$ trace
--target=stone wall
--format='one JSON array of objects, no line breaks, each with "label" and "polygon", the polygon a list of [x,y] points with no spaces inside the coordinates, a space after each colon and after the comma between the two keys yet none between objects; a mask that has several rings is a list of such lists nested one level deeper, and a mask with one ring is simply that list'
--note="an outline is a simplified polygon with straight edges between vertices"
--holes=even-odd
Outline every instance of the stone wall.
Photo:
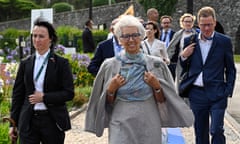
[{"label": "stone wall", "polygon": [[[110,6],[104,6],[96,7],[92,8],[92,13],[93,21],[95,25],[98,25],[105,24],[108,28],[111,23],[112,20],[116,18],[120,15],[124,13],[131,4],[134,4],[135,16],[140,17],[146,17],[145,14],[143,7],[139,4],[135,2],[124,2],[122,3],[114,4]],[[82,10],[77,10],[70,12],[66,12],[54,14],[53,19],[54,17],[54,25],[55,27],[68,25],[71,26],[75,26],[79,28],[84,28],[84,22],[88,20],[89,14],[89,9],[80,9]],[[9,28],[13,28],[25,30],[30,30],[31,26],[31,20],[32,19],[28,18],[27,19],[23,19],[14,21],[7,21],[9,22],[0,23],[0,31],[2,31],[5,29]]]}]

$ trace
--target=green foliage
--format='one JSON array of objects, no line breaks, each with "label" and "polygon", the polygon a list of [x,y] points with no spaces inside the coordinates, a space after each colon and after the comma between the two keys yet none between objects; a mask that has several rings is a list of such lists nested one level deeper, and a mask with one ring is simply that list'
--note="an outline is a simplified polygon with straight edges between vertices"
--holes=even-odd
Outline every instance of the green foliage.
[{"label": "green foliage", "polygon": [[[0,40],[0,47],[1,51],[0,56],[3,56],[4,58],[3,62],[7,62],[6,57],[7,59],[7,56],[11,55],[17,59],[18,61],[19,57],[18,53],[16,53],[18,50],[18,46],[17,48],[18,43],[16,43],[16,39],[20,38],[19,37],[19,36],[23,36],[24,40],[25,39],[30,35],[30,32],[28,31],[22,30],[18,30],[14,28],[10,28],[5,30],[0,34],[4,37],[1,39]],[[14,56],[11,54],[15,54]]]},{"label": "green foliage", "polygon": [[73,6],[68,3],[64,2],[58,2],[60,3],[55,3],[52,7],[56,13],[64,12],[68,11],[72,11],[73,10]]},{"label": "green foliage", "polygon": [[93,37],[95,42],[95,46],[100,42],[104,40],[106,40],[108,33],[108,31],[104,30],[93,30],[92,33],[93,33]]},{"label": "green foliage", "polygon": [[[65,46],[72,46],[76,47],[77,51],[78,52],[82,52],[83,48],[82,39],[82,29],[79,29],[75,27],[69,26],[60,26],[56,29],[59,39],[59,43],[64,45]],[[92,33],[93,33],[93,37],[95,42],[95,46],[100,42],[106,39],[107,37],[108,31],[106,30],[93,30]],[[70,41],[72,45],[69,45],[69,43]]]},{"label": "green foliage", "polygon": [[82,34],[82,30],[78,29],[77,27],[67,26],[60,26],[56,29],[59,40],[59,43],[64,45],[65,46],[70,46],[69,43],[70,42],[72,42],[72,45],[76,47],[78,51],[79,47],[78,42],[79,38]]},{"label": "green foliage", "polygon": [[157,9],[159,13],[160,16],[165,15],[172,15],[172,14],[175,10],[175,5],[177,4],[177,0],[139,0],[139,2],[142,6],[143,4],[143,6],[146,12],[149,8],[153,8],[152,7]]},{"label": "green foliage", "polygon": [[74,74],[74,83],[75,87],[82,87],[89,86],[93,84],[94,77],[88,72],[87,67],[89,65],[90,61],[90,59],[88,55],[86,54],[82,54],[76,53],[78,54],[68,55],[64,55],[64,57],[68,59],[72,69],[72,73]]},{"label": "green foliage", "polygon": [[234,55],[234,60],[236,63],[240,63],[240,55]]},{"label": "green foliage", "polygon": [[30,17],[32,8],[33,9],[38,9],[42,8],[41,6],[37,5],[33,2],[28,0],[0,0],[0,21],[14,20],[17,19],[23,18]]},{"label": "green foliage", "polygon": [[3,123],[2,121],[3,117],[9,117],[10,103],[10,98],[12,90],[12,85],[11,80],[15,79],[16,73],[18,68],[18,64],[11,64],[7,63],[9,64],[1,64],[1,68],[4,68],[1,70],[0,77],[0,100],[1,98],[0,105],[0,144],[10,144],[10,140],[8,134],[9,128],[9,124],[7,123]]},{"label": "green foliage", "polygon": [[0,144],[10,144],[10,139],[8,135],[9,128],[9,124],[5,123],[0,123],[0,132],[1,130],[0,135]]},{"label": "green foliage", "polygon": [[78,54],[67,55],[63,55],[64,57],[68,59],[71,66],[74,79],[75,95],[73,101],[67,103],[68,105],[68,107],[79,107],[81,106],[88,101],[88,97],[90,96],[92,85],[94,80],[94,76],[88,72],[87,67],[89,65],[90,61],[90,57],[86,54],[82,54],[76,53]]},{"label": "green foliage", "polygon": [[10,101],[8,100],[4,100],[6,101],[1,101],[0,104],[0,110],[1,118],[5,116],[8,116],[9,114],[10,105]]},{"label": "green foliage", "polygon": [[[92,0],[93,2],[93,6],[97,6],[106,5],[109,3],[109,0]],[[111,4],[114,4],[115,2],[115,0],[111,0]]]},{"label": "green foliage", "polygon": [[73,106],[81,107],[83,104],[87,102],[90,96],[92,88],[91,86],[87,86],[83,87],[76,87],[75,90],[75,96],[73,100]]}]

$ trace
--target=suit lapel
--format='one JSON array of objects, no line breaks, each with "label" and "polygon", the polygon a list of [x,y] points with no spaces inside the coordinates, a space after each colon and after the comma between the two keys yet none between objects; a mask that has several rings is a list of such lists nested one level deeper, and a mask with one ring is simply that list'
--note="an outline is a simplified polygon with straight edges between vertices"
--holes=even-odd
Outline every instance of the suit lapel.
[{"label": "suit lapel", "polygon": [[55,64],[56,62],[55,57],[53,52],[50,52],[50,56],[49,57],[47,66],[45,75],[44,80],[44,90],[45,92],[45,88],[49,87],[46,85],[52,82],[49,82],[49,80],[55,73],[54,74]]},{"label": "suit lapel", "polygon": [[34,91],[35,89],[33,77],[34,69],[35,59],[35,55],[32,55],[29,60],[30,61],[27,61],[25,66],[26,78],[27,83],[31,90]]}]

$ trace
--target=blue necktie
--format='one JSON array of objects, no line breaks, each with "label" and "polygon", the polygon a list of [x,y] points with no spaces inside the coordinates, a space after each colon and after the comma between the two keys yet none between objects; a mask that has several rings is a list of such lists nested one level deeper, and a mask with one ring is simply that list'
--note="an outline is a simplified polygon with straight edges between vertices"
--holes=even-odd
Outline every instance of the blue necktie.
[{"label": "blue necktie", "polygon": [[165,43],[168,33],[168,31],[164,31],[166,32],[163,34],[165,34],[163,40]]}]

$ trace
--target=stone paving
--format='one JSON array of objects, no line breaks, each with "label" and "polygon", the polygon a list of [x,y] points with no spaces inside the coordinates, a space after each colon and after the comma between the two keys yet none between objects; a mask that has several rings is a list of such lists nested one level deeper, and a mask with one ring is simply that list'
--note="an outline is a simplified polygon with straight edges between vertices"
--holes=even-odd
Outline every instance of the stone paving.
[{"label": "stone paving", "polygon": [[237,73],[237,77],[235,82],[235,86],[233,94],[233,97],[229,99],[228,105],[228,109],[227,110],[230,115],[239,123],[240,123],[240,107],[239,109],[240,101],[240,64],[236,64]]},{"label": "stone paving", "polygon": [[[108,136],[108,131],[106,128],[103,135],[101,138],[97,137],[93,134],[88,132],[86,132],[83,130],[84,126],[85,114],[85,110],[83,110],[83,111],[79,113],[71,120],[72,124],[72,129],[66,132],[66,135],[65,144],[108,144],[107,138]],[[232,117],[227,114],[226,113],[225,124],[225,132],[227,144],[240,144],[240,135],[238,131],[240,129],[235,128],[235,125],[232,123],[233,119],[229,119]],[[182,134],[185,140],[185,144],[194,144],[194,136],[193,127],[189,127],[191,128],[181,128]]]}]

